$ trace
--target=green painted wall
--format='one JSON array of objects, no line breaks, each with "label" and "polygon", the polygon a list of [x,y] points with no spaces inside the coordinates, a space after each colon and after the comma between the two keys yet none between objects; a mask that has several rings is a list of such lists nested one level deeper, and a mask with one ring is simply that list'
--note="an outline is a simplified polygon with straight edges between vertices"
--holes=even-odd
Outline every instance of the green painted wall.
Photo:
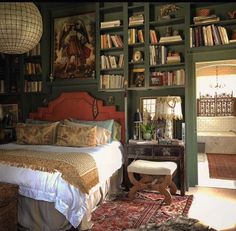
[{"label": "green painted wall", "polygon": [[[127,93],[128,101],[127,114],[129,115],[127,119],[128,131],[131,137],[132,133],[133,115],[139,104],[140,97],[145,96],[170,95],[178,95],[182,96],[185,110],[184,111],[186,126],[186,157],[187,175],[189,186],[193,186],[197,184],[197,146],[196,123],[196,106],[195,91],[196,87],[195,76],[195,62],[208,61],[226,59],[235,59],[236,55],[235,48],[229,47],[217,49],[206,48],[191,52],[186,48],[189,46],[189,42],[186,42],[185,60],[187,88],[185,89],[152,90],[144,91],[130,91]],[[23,122],[30,112],[35,111],[38,106],[43,106],[43,100],[46,99],[48,101],[58,96],[61,92],[68,91],[88,91],[94,96],[105,101],[107,105],[109,104],[108,100],[110,96],[114,96],[114,104],[117,105],[118,110],[125,110],[124,105],[124,92],[98,92],[98,79],[92,79],[88,81],[80,80],[64,80],[47,85],[44,89],[44,94],[23,94],[20,96],[0,96],[0,103],[6,103],[19,102],[21,105],[21,117]],[[96,10],[96,3],[90,2],[87,3],[71,2],[50,3],[36,2],[42,12],[44,29],[43,33],[41,50],[42,58],[43,79],[46,83],[52,70],[52,55],[53,29],[53,19],[57,17],[61,17],[94,11]],[[190,15],[193,10],[193,6],[198,5],[205,5],[202,3],[193,3],[190,7],[190,3],[186,3],[186,34],[185,39],[188,41],[189,37]],[[128,69],[128,64],[124,66]],[[98,56],[97,63],[99,58]]]}]

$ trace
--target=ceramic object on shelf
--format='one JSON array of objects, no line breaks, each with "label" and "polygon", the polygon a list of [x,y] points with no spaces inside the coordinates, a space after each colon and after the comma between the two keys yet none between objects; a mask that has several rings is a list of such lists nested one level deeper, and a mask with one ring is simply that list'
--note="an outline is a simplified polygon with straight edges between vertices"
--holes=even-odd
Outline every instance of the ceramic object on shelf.
[{"label": "ceramic object on shelf", "polygon": [[210,9],[206,8],[201,8],[203,9],[198,9],[197,12],[197,16],[209,16],[210,14]]}]

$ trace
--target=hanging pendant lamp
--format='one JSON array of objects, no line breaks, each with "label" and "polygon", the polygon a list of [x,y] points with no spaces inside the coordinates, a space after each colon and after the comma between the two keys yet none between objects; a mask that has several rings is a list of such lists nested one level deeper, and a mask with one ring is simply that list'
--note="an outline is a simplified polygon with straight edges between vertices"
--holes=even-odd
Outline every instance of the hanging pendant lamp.
[{"label": "hanging pendant lamp", "polygon": [[43,29],[42,20],[41,14],[38,9],[34,3],[26,2],[1,2],[0,5],[0,52],[8,54],[22,54],[27,52],[33,49],[39,42],[41,38]]}]

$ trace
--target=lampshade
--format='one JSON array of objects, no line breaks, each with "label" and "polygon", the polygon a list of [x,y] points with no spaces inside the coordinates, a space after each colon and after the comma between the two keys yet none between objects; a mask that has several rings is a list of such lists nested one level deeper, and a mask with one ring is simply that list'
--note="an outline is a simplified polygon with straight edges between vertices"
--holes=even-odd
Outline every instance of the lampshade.
[{"label": "lampshade", "polygon": [[156,104],[156,110],[155,119],[165,119],[166,123],[165,128],[165,133],[164,135],[165,139],[172,139],[173,137],[173,120],[181,119],[183,118],[181,106],[181,98],[178,96],[168,96],[166,97],[157,97]]},{"label": "lampshade", "polygon": [[142,118],[141,114],[138,109],[137,110],[134,115],[134,122],[142,122]]},{"label": "lampshade", "polygon": [[174,120],[181,119],[183,118],[181,104],[181,98],[178,96],[169,96],[165,97],[157,97],[156,104],[156,110],[155,119],[167,119]]},{"label": "lampshade", "polygon": [[0,5],[0,52],[8,54],[22,54],[27,52],[35,47],[39,42],[41,38],[43,29],[42,20],[41,14],[38,9],[34,3],[26,2],[1,2]]}]

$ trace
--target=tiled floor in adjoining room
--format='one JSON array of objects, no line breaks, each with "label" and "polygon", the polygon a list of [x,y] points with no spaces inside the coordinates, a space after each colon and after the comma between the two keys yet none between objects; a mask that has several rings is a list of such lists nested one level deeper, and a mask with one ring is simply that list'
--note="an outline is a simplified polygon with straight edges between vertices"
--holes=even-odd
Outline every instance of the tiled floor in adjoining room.
[{"label": "tiled floor in adjoining room", "polygon": [[194,196],[193,202],[188,215],[189,217],[198,219],[203,223],[211,227],[221,231],[232,230],[236,231],[236,181],[231,180],[227,180],[213,179],[209,177],[209,173],[207,157],[206,153],[198,153],[198,186],[194,187],[190,187],[187,194],[193,194]]},{"label": "tiled floor in adjoining room", "polygon": [[236,181],[234,180],[230,180],[214,179],[209,177],[209,172],[207,156],[205,153],[198,153],[198,184],[199,186],[214,187],[225,188],[232,189],[236,189]]},{"label": "tiled floor in adjoining room", "polygon": [[204,224],[209,226],[217,230],[224,231],[236,231],[236,190],[234,189],[219,188],[209,187],[202,187],[198,186],[196,187],[190,187],[187,194],[192,194],[194,197],[193,201],[188,214],[188,217],[197,219]]}]

